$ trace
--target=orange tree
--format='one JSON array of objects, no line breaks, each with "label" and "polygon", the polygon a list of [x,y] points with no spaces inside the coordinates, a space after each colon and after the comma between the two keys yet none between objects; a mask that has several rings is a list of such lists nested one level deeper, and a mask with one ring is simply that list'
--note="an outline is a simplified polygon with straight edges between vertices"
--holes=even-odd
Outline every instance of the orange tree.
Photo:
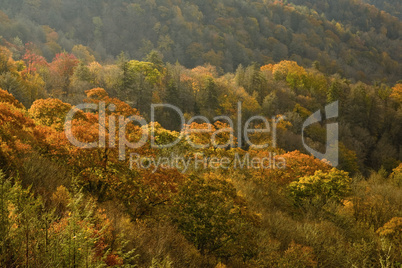
[{"label": "orange tree", "polygon": [[0,89],[0,155],[3,166],[8,167],[12,166],[15,168],[17,167],[13,165],[21,166],[24,156],[29,153],[39,145],[36,138],[37,129],[33,120],[26,115],[26,111],[22,104],[17,101],[12,95]]},{"label": "orange tree", "polygon": [[399,104],[397,105],[401,105],[402,101],[402,83],[399,83],[395,85],[392,89],[392,94],[389,96],[391,97]]},{"label": "orange tree", "polygon": [[[301,177],[308,176],[312,176],[316,171],[321,170],[325,172],[331,169],[330,165],[317,159],[312,156],[307,155],[303,154],[296,150],[296,151],[278,155],[271,155],[272,158],[276,163],[280,163],[280,166],[275,167],[266,169],[262,168],[256,169],[252,169],[251,172],[253,179],[262,184],[272,182],[277,183],[281,185],[286,185],[296,180]],[[271,157],[264,151],[259,151],[256,155],[261,158],[266,157]]]},{"label": "orange tree", "polygon": [[[89,111],[77,111],[69,126],[72,134],[76,140],[85,143],[97,142],[98,144],[91,148],[80,148],[71,143],[63,130],[66,116],[69,111],[74,108],[67,104],[55,99],[40,100],[36,101],[29,111],[32,117],[40,124],[38,136],[45,140],[46,146],[43,146],[46,152],[56,160],[71,167],[72,172],[77,176],[79,185],[89,191],[96,194],[102,199],[108,188],[117,178],[118,171],[128,169],[128,156],[125,161],[119,161],[119,120],[121,115],[124,120],[128,117],[134,115],[139,115],[136,109],[131,108],[129,105],[115,98],[110,98],[104,89],[96,88],[86,92],[88,97],[85,102],[105,106],[105,113],[102,117],[99,110]],[[135,141],[142,134],[142,129],[132,123],[128,123],[125,129],[125,135],[129,141]],[[104,144],[101,144],[100,137],[100,127],[105,128]],[[147,154],[147,144],[144,147],[134,151],[138,153]],[[134,150],[128,149],[126,156]],[[113,125],[108,126],[114,120]]]}]

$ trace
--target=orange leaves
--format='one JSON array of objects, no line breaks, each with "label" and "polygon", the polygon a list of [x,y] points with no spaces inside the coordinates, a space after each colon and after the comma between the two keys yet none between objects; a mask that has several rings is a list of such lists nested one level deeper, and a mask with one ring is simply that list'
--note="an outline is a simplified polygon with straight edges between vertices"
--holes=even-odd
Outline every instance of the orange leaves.
[{"label": "orange leaves", "polygon": [[205,76],[215,77],[217,72],[216,69],[216,67],[210,65],[207,65],[203,66],[199,66],[191,70],[191,73],[197,77],[207,77]]},{"label": "orange leaves", "polygon": [[262,169],[254,170],[253,174],[255,178],[261,182],[267,181],[268,182],[272,181],[278,183],[282,185],[286,185],[297,179],[301,177],[314,175],[315,172],[319,170],[326,172],[332,169],[330,165],[319,160],[311,156],[303,154],[296,150],[292,152],[272,157],[275,159],[284,159],[285,168],[280,168]]},{"label": "orange leaves", "polygon": [[332,167],[330,165],[314,157],[309,155],[303,154],[296,150],[296,151],[291,152],[281,155],[285,158],[287,166],[287,172],[290,173],[288,177],[292,177],[309,176],[314,175],[315,171],[320,170],[324,171],[329,171]]},{"label": "orange leaves", "polygon": [[34,135],[36,140],[37,140],[41,150],[43,152],[49,153],[54,156],[57,155],[64,155],[67,151],[66,149],[68,141],[63,133],[59,132],[52,128],[47,126],[39,125],[34,129]]},{"label": "orange leaves", "polygon": [[398,238],[401,239],[402,231],[402,217],[394,217],[382,227],[377,230],[377,232],[380,236],[385,237],[387,237],[393,239],[393,238],[398,239]]},{"label": "orange leaves", "polygon": [[[76,159],[72,162],[79,161],[80,157],[77,156],[88,153],[75,147],[68,141],[63,131],[66,116],[72,108],[72,106],[57,99],[42,99],[35,101],[29,111],[29,113],[34,120],[41,126],[36,126],[34,133],[37,139],[43,142],[42,147],[47,147],[47,152],[55,156],[62,157],[62,158],[67,157],[71,160]],[[87,143],[97,141],[99,138],[99,126],[97,123],[98,116],[90,113],[85,113],[79,110],[72,121],[72,132],[78,141],[87,142]]]},{"label": "orange leaves", "polygon": [[[47,151],[54,155],[62,158],[70,164],[77,168],[85,168],[89,166],[106,166],[108,161],[117,161],[117,156],[116,147],[112,146],[107,148],[93,148],[89,150],[85,150],[77,147],[70,143],[66,135],[63,131],[65,127],[66,116],[74,107],[57,99],[44,99],[36,101],[29,110],[29,113],[41,127],[37,126],[35,134],[41,141],[45,141],[49,145]],[[86,92],[88,97],[86,101],[90,103],[99,104],[98,110],[87,112],[78,109],[71,121],[71,133],[75,140],[88,145],[95,142],[99,143],[102,127],[105,131],[105,140],[109,139],[109,118],[113,117],[115,121],[110,127],[112,132],[116,135],[119,116],[126,117],[139,114],[137,110],[132,108],[127,104],[115,98],[110,98],[104,89],[100,88],[95,88]],[[126,129],[128,136],[136,136],[139,128],[133,124],[129,124]],[[101,101],[105,105],[106,111],[102,121],[99,112],[101,108]]]},{"label": "orange leaves", "polygon": [[229,124],[218,121],[213,124],[205,123],[201,124],[194,122],[186,126],[184,130],[186,137],[188,143],[196,148],[206,148],[210,147],[217,148],[229,147],[230,146],[235,147],[236,138],[234,136],[234,130]]},{"label": "orange leaves", "polygon": [[392,172],[391,176],[396,176],[402,174],[402,163],[400,164],[399,165],[399,166],[394,169],[393,170],[393,174]]},{"label": "orange leaves", "polygon": [[393,90],[391,95],[389,96],[394,99],[400,104],[402,104],[402,84],[400,83],[396,84],[392,89]]},{"label": "orange leaves", "polygon": [[19,101],[15,99],[13,95],[4,90],[0,89],[0,102],[3,102],[8,103],[16,107],[17,108],[24,109],[24,107]]},{"label": "orange leaves", "polygon": [[106,91],[102,88],[93,88],[93,89],[86,91],[87,97],[93,100],[102,100],[108,97],[108,95]]},{"label": "orange leaves", "polygon": [[268,71],[272,73],[273,71],[274,65],[272,64],[267,64],[269,65],[265,65],[260,68],[261,71],[263,72]]},{"label": "orange leaves", "polygon": [[[100,102],[104,102],[106,106],[112,104],[114,105],[114,110],[112,111],[114,115],[122,115],[126,117],[132,116],[135,115],[139,115],[139,112],[137,110],[126,103],[116,98],[113,98],[109,97],[108,93],[102,88],[93,88],[93,89],[86,91],[87,97],[86,102],[91,103],[99,104]],[[110,105],[109,108],[109,114],[110,112]]]},{"label": "orange leaves", "polygon": [[19,156],[24,153],[28,153],[31,149],[31,145],[35,144],[35,140],[33,134],[33,130],[35,126],[34,122],[30,118],[26,117],[22,110],[17,108],[14,106],[7,103],[0,103],[0,136],[1,150],[6,154],[8,159],[12,161],[19,161]]},{"label": "orange leaves", "polygon": [[190,144],[194,144],[197,146],[202,146],[206,147],[210,146],[211,136],[214,130],[212,124],[204,123],[201,124],[194,122],[184,128],[185,133],[188,138],[187,140]]},{"label": "orange leaves", "polygon": [[[61,133],[55,130],[62,130],[65,116],[71,106],[55,99],[41,100],[36,101],[29,111],[29,113],[34,119],[29,118],[26,111],[20,103],[13,98],[13,96],[4,91],[0,90],[0,99],[6,102],[0,103],[0,135],[1,149],[10,162],[21,164],[22,159],[21,155],[29,153],[33,150],[38,150],[42,153],[49,153],[53,155],[62,155],[67,153],[68,140]],[[36,126],[35,121],[40,124]]]},{"label": "orange leaves", "polygon": [[89,120],[73,120],[72,123],[72,132],[75,138],[81,142],[89,143],[96,142],[99,140],[99,123],[94,120],[90,120],[97,118],[97,116],[91,115],[87,115]]},{"label": "orange leaves", "polygon": [[25,114],[21,111],[23,110],[18,109],[15,107],[6,103],[0,103],[0,122],[1,126],[10,126],[10,130],[23,130],[25,126],[26,127],[30,127],[30,128],[34,127],[34,124],[32,120],[25,116]]}]

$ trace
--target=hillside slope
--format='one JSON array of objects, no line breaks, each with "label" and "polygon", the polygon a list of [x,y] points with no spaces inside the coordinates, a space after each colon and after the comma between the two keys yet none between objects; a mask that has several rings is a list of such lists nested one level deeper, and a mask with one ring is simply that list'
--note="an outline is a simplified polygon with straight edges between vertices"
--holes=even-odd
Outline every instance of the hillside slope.
[{"label": "hillside slope", "polygon": [[99,1],[52,1],[48,0],[32,1],[0,0],[0,6],[2,10],[0,33],[5,40],[12,41],[17,37],[24,43],[34,41],[39,45],[44,56],[49,60],[57,53],[63,50],[71,51],[75,45],[81,44],[90,48],[99,60],[113,59],[123,51],[132,58],[141,59],[153,49],[159,50],[164,56],[164,61],[173,63],[178,61],[189,69],[208,62],[229,72],[235,71],[239,64],[248,65],[253,62],[261,64],[272,63],[287,59],[297,61],[301,66],[309,67],[315,62],[319,64],[320,70],[328,74],[339,73],[346,77],[367,82],[382,81],[393,83],[397,81],[401,72],[402,55],[400,51],[402,27],[401,21],[387,13],[365,3],[350,0],[334,1],[293,0],[286,4],[279,1],[246,0],[172,1],[163,0]]}]

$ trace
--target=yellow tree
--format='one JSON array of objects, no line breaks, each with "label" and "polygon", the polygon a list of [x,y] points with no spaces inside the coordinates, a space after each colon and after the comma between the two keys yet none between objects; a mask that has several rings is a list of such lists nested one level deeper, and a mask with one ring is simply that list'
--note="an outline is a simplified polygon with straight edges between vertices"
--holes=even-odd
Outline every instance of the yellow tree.
[{"label": "yellow tree", "polygon": [[247,203],[242,197],[238,195],[235,188],[231,182],[223,177],[214,173],[210,173],[203,176],[192,176],[182,184],[177,195],[175,196],[172,210],[174,214],[174,221],[177,225],[179,229],[187,239],[194,243],[197,248],[204,254],[209,253],[224,259],[235,256],[245,259],[253,257],[256,252],[256,246],[254,236],[253,227],[259,222],[259,218],[247,208]]},{"label": "yellow tree", "polygon": [[70,104],[62,102],[61,100],[52,98],[44,99],[36,100],[28,111],[29,115],[35,120],[35,122],[41,125],[52,127],[58,131],[62,131],[64,127],[65,120],[67,113],[71,110],[72,106]]},{"label": "yellow tree", "polygon": [[402,217],[394,217],[380,228],[376,231],[379,236],[384,239],[386,250],[388,250],[393,253],[394,259],[395,257],[394,261],[400,263],[402,260],[402,254],[401,256],[402,248]]},{"label": "yellow tree", "polygon": [[316,171],[313,176],[304,176],[293,182],[288,187],[290,193],[295,205],[300,206],[307,205],[315,205],[322,206],[331,201],[336,202],[340,204],[351,191],[351,179],[347,172],[346,172],[333,168],[328,172],[324,172],[320,170]]},{"label": "yellow tree", "polygon": [[289,85],[294,89],[298,88],[299,87],[303,87],[304,85],[307,74],[306,70],[295,62],[293,61],[282,61],[279,63],[274,65],[272,69],[272,72],[276,80],[286,80]]}]

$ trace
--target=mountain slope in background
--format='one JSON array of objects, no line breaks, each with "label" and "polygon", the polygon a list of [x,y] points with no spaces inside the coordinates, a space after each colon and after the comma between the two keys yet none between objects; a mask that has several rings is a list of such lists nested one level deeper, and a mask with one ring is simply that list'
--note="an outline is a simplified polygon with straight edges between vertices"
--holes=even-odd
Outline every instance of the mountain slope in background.
[{"label": "mountain slope in background", "polygon": [[364,1],[375,6],[379,9],[383,10],[389,13],[394,16],[399,18],[400,21],[402,18],[402,2],[398,0],[366,0]]},{"label": "mountain slope in background", "polygon": [[[402,24],[399,19],[376,7],[359,1],[346,0],[336,1],[292,0],[288,2],[259,0],[247,1],[212,0],[206,1],[195,0],[187,1],[149,0],[113,1],[109,0],[95,1],[66,1],[44,0],[31,1],[13,0],[1,0],[0,33],[5,41],[13,42],[17,47],[32,40],[49,61],[55,54],[64,50],[71,51],[78,44],[83,45],[100,60],[113,59],[123,51],[132,58],[141,59],[154,48],[163,54],[165,62],[178,62],[190,68],[209,62],[225,71],[233,72],[239,64],[248,65],[253,62],[263,65],[286,59],[297,61],[300,65],[309,67],[314,63],[322,71],[329,74],[338,73],[348,78],[368,82],[379,81],[393,83],[400,78],[402,57],[400,49],[402,45],[400,38],[402,31]],[[386,10],[394,3],[389,1],[377,6]],[[397,15],[400,9],[396,2],[392,15]],[[375,4],[380,1],[370,0]]]}]

